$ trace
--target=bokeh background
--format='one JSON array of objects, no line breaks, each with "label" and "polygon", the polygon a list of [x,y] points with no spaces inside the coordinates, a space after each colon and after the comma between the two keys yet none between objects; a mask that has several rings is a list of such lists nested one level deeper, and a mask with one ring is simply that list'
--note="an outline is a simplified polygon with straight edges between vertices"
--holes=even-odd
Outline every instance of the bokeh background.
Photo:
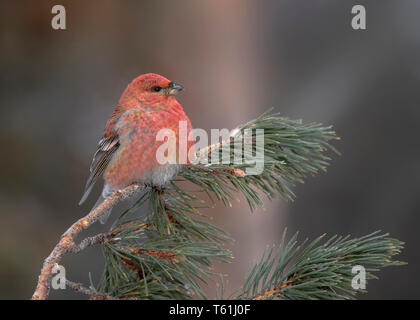
[{"label": "bokeh background", "polygon": [[[325,1],[317,0],[259,1],[124,1],[101,0],[79,1],[9,1],[0,3],[0,299],[27,299],[32,295],[43,260],[49,253],[64,230],[76,219],[86,214],[99,192],[99,185],[87,205],[77,207],[85,183],[91,158],[106,121],[126,86],[134,77],[147,72],[155,72],[182,83],[187,89],[178,97],[196,128],[232,128],[259,115],[271,107],[288,117],[333,124],[342,140],[336,144],[342,153],[341,157],[335,156],[328,171],[295,188],[297,199],[293,204],[280,199],[267,203],[265,210],[258,210],[252,214],[242,201],[230,210],[219,206],[210,212],[216,224],[229,232],[237,241],[230,246],[236,260],[227,266],[216,265],[218,270],[228,274],[228,292],[239,288],[251,263],[259,256],[267,245],[278,244],[285,226],[292,233],[300,230],[300,239],[316,237],[323,233],[359,236],[380,229],[407,243],[399,259],[409,262],[407,266],[386,269],[379,273],[380,279],[368,282],[368,294],[358,296],[363,299],[420,298],[419,212],[420,150],[418,140],[420,119],[420,1]],[[63,262],[70,280],[88,283],[89,271],[96,282],[102,271],[103,258],[99,248],[91,248],[78,255],[67,256]],[[351,28],[351,7],[356,4],[365,5],[367,12],[367,31],[356,31]],[[63,4],[67,11],[67,31],[56,31],[51,28],[51,7],[56,4]],[[52,290],[51,299],[72,299],[84,297],[69,291]],[[90,232],[100,232],[104,227],[95,225]]]}]

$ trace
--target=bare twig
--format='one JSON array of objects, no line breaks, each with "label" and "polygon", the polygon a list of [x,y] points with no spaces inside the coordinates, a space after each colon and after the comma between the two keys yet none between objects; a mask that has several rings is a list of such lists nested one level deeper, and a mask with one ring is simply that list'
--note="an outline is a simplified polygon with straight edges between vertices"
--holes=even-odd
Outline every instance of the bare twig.
[{"label": "bare twig", "polygon": [[75,237],[82,231],[94,223],[110,209],[123,200],[132,196],[141,190],[142,186],[139,184],[133,184],[123,189],[116,191],[108,197],[99,205],[92,210],[91,210],[89,214],[75,222],[61,237],[59,242],[50,254],[45,260],[38,281],[37,287],[32,297],[33,300],[43,300],[47,298],[49,293],[51,283],[52,271],[54,265],[59,263],[63,255],[70,252],[78,252],[77,250],[84,248],[89,244],[89,241],[82,246],[83,241],[77,248],[74,242]]},{"label": "bare twig", "polygon": [[72,282],[73,281],[66,280],[66,286],[67,286],[76,291],[82,293],[86,295],[88,295],[90,300],[120,300],[120,299],[110,296],[106,294],[95,291],[85,287],[81,284]]},{"label": "bare twig", "polygon": [[75,253],[77,253],[85,249],[86,247],[91,246],[98,244],[102,244],[106,242],[110,236],[108,233],[103,233],[90,237],[88,237],[83,240],[77,245],[75,244],[73,247],[69,248],[68,252]]}]

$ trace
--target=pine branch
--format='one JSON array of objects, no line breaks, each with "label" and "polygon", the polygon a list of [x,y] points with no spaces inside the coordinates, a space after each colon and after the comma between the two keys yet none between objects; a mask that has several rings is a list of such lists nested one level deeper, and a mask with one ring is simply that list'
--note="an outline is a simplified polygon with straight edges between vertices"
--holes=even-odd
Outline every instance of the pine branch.
[{"label": "pine branch", "polygon": [[[211,225],[193,218],[191,214],[199,215],[199,210],[190,202],[196,198],[175,187],[162,190],[149,188],[133,207],[125,212],[110,231],[115,237],[104,245],[104,252],[106,263],[106,268],[99,289],[115,297],[129,297],[139,299],[190,299],[195,295],[202,298],[206,298],[199,282],[204,283],[215,275],[210,269],[211,264],[210,259],[224,261],[230,258],[231,254],[220,245],[229,239],[223,231]],[[129,220],[136,213],[138,208],[145,202],[150,203],[150,211],[145,221]]]},{"label": "pine branch", "polygon": [[[111,295],[120,297],[130,291],[130,297],[145,299],[155,298],[148,284],[152,283],[159,294],[157,298],[175,298],[206,297],[200,286],[215,275],[208,269],[211,265],[210,259],[229,259],[230,253],[221,247],[230,239],[222,230],[197,218],[202,216],[200,209],[204,207],[197,195],[203,192],[210,196],[215,195],[217,199],[230,206],[237,192],[242,192],[252,209],[263,204],[259,192],[272,197],[278,192],[287,198],[293,198],[288,183],[300,182],[308,174],[314,174],[320,170],[325,170],[328,158],[322,154],[329,148],[334,150],[327,141],[337,138],[331,128],[315,124],[303,125],[298,121],[294,121],[274,115],[265,115],[240,127],[228,140],[218,144],[214,144],[197,152],[197,158],[202,160],[207,157],[213,161],[215,152],[221,157],[227,149],[233,159],[239,148],[242,155],[242,163],[233,162],[222,164],[193,164],[185,166],[177,178],[165,189],[148,189],[133,208],[123,213],[115,228],[125,231],[119,234],[120,242],[105,244],[106,269],[100,285],[101,290]],[[256,129],[264,129],[264,169],[261,175],[246,175],[246,170],[255,164],[249,161],[252,156],[245,147],[244,141],[257,141]],[[140,207],[149,204],[149,211],[144,221],[129,221]],[[180,187],[181,181],[188,181],[198,186],[198,190],[187,191]],[[145,249],[154,252],[153,256],[145,254]],[[171,286],[175,291],[168,291],[167,286]],[[257,152],[255,145],[251,151]],[[186,285],[190,290],[185,290]]]},{"label": "pine branch", "polygon": [[[184,165],[177,179],[164,189],[144,187],[136,184],[114,193],[85,217],[79,220],[63,234],[60,241],[45,261],[33,299],[45,299],[49,292],[52,268],[67,253],[77,253],[92,245],[103,245],[105,260],[105,269],[97,291],[69,282],[69,287],[95,298],[136,299],[180,299],[207,298],[201,286],[209,281],[215,281],[222,276],[212,271],[212,260],[226,262],[231,259],[231,253],[223,247],[231,238],[221,229],[205,221],[207,217],[201,213],[201,209],[210,207],[199,196],[205,193],[212,201],[214,197],[229,206],[238,193],[243,195],[252,209],[263,205],[262,194],[270,198],[278,194],[287,199],[293,199],[294,195],[289,187],[326,168],[330,158],[324,154],[328,150],[338,153],[328,142],[337,138],[333,129],[317,124],[305,124],[273,114],[266,114],[236,129],[227,140],[207,147],[196,153],[198,163]],[[354,292],[349,289],[351,277],[348,269],[354,264],[366,265],[369,279],[373,277],[373,268],[400,264],[390,259],[402,249],[402,242],[375,233],[355,240],[334,237],[316,248],[320,238],[305,247],[296,245],[296,235],[286,245],[284,232],[282,243],[276,255],[273,249],[263,255],[261,262],[252,269],[238,299],[307,299],[350,298]],[[135,195],[140,197],[133,206],[122,213],[108,232],[84,239],[77,246],[74,242],[76,236],[119,202]],[[264,164],[261,174],[249,174],[249,169]],[[228,153],[230,160],[207,164],[208,160],[222,159]],[[259,137],[258,130],[264,130],[264,143],[258,146]],[[196,189],[186,190],[183,183],[187,181],[195,185]],[[147,211],[145,218],[140,219],[137,214],[141,208]],[[263,152],[263,159],[255,159],[254,155]]]},{"label": "pine branch", "polygon": [[[320,170],[325,171],[330,158],[324,154],[328,150],[340,154],[328,141],[339,139],[331,128],[316,123],[304,124],[299,120],[292,120],[273,114],[265,114],[235,130],[233,135],[228,139],[218,144],[214,144],[197,152],[198,164],[185,166],[180,175],[183,179],[192,182],[207,192],[215,194],[218,200],[222,201],[225,205],[231,206],[231,199],[235,198],[234,194],[238,192],[242,193],[248,202],[251,209],[264,205],[257,190],[272,199],[277,193],[292,201],[295,196],[289,187],[297,183],[302,183],[308,175],[314,175]],[[246,175],[247,170],[256,164],[252,160],[252,154],[244,148],[244,142],[253,143],[253,154],[257,151],[255,146],[257,130],[264,130],[264,144],[262,150],[264,157],[263,162],[264,168],[261,174],[255,175]],[[238,150],[242,155],[242,163],[238,164],[232,160]],[[231,162],[223,163],[223,153],[229,153]],[[204,160],[208,162],[213,161],[210,165],[201,164]],[[214,164],[214,159],[218,159],[220,164]]]},{"label": "pine branch", "polygon": [[351,299],[358,292],[352,288],[352,280],[355,275],[352,271],[352,267],[360,265],[366,269],[366,280],[377,278],[372,272],[387,266],[404,264],[391,259],[401,251],[403,243],[398,240],[389,238],[387,233],[380,235],[378,231],[363,237],[352,239],[334,236],[321,245],[318,244],[324,236],[319,237],[308,245],[302,244],[297,247],[297,233],[286,243],[285,239],[286,233],[285,230],[280,247],[275,254],[275,248],[265,251],[260,262],[252,267],[247,277],[241,293],[237,298],[244,299],[264,300],[276,298],[285,299]]},{"label": "pine branch", "polygon": [[75,245],[74,240],[79,233],[87,228],[95,222],[111,208],[121,201],[137,193],[143,186],[134,183],[133,185],[129,186],[122,190],[118,190],[112,194],[99,205],[92,210],[89,214],[75,222],[61,237],[59,242],[47,258],[45,259],[38,282],[37,287],[32,297],[33,300],[43,300],[47,298],[49,293],[51,282],[53,266],[61,261],[63,255],[74,250]]}]

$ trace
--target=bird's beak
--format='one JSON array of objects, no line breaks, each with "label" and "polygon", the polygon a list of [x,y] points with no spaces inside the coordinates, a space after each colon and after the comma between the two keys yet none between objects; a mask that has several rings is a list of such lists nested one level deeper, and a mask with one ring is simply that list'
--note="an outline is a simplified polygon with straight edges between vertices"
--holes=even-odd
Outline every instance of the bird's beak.
[{"label": "bird's beak", "polygon": [[169,87],[168,94],[170,95],[174,95],[183,90],[184,88],[180,83],[174,82],[170,82]]}]

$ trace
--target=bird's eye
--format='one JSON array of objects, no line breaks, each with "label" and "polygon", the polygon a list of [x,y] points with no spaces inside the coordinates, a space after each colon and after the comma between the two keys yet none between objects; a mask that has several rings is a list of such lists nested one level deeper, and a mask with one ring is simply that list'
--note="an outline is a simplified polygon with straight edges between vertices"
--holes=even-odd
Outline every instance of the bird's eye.
[{"label": "bird's eye", "polygon": [[153,91],[157,92],[161,91],[162,87],[158,86],[154,86],[156,87],[153,87]]}]

